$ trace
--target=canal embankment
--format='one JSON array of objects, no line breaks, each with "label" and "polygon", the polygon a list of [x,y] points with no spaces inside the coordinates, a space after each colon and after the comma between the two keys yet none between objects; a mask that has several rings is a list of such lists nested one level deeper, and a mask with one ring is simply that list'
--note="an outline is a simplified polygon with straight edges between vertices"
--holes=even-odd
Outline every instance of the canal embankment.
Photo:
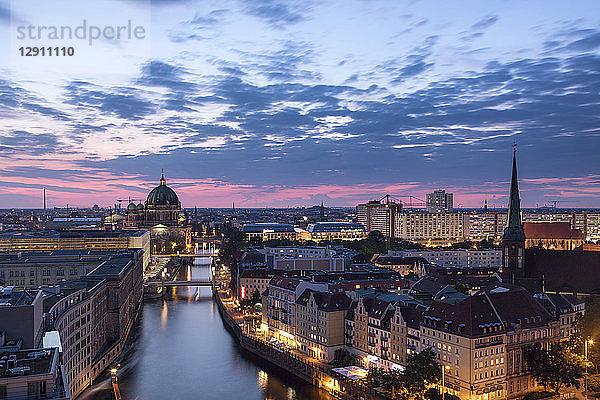
[{"label": "canal embankment", "polygon": [[247,351],[263,359],[273,365],[293,375],[314,386],[326,391],[334,397],[344,400],[379,400],[386,399],[381,394],[374,391],[359,382],[351,380],[334,372],[325,364],[313,362],[290,351],[276,347],[262,338],[245,332],[242,318],[236,318],[236,314],[229,310],[223,302],[224,292],[215,288],[213,294],[219,313],[226,328],[235,339],[243,350]]}]

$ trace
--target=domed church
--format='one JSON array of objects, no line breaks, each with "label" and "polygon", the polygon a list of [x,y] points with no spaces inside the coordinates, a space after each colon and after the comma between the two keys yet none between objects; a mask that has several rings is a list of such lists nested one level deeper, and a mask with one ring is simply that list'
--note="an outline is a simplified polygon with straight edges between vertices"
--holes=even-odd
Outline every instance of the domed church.
[{"label": "domed church", "polygon": [[167,186],[163,171],[162,171],[159,185],[150,191],[144,205],[140,204],[137,205],[132,202],[127,206],[127,226],[144,227],[150,228],[157,225],[161,225],[169,227],[174,226],[182,226],[186,224],[186,216],[181,207],[181,203],[177,195],[174,190]]},{"label": "domed church", "polygon": [[150,191],[144,204],[131,202],[127,206],[124,224],[124,229],[146,229],[150,230],[155,252],[169,251],[167,243],[178,243],[186,247],[191,243],[191,228],[188,224],[186,212],[182,209],[180,200],[174,190],[168,186],[163,171],[158,185]]}]

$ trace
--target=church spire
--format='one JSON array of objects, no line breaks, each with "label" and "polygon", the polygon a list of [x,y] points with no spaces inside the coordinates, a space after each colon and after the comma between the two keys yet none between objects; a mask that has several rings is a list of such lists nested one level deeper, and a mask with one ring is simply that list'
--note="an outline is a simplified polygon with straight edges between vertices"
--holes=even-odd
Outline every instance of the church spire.
[{"label": "church spire", "polygon": [[525,238],[522,224],[519,192],[518,183],[516,161],[516,146],[513,151],[512,177],[511,181],[510,194],[508,206],[508,213],[507,222],[503,237],[504,240],[524,240]]},{"label": "church spire", "polygon": [[166,185],[166,181],[164,177],[164,170],[165,169],[161,168],[161,172],[160,185],[162,186]]}]

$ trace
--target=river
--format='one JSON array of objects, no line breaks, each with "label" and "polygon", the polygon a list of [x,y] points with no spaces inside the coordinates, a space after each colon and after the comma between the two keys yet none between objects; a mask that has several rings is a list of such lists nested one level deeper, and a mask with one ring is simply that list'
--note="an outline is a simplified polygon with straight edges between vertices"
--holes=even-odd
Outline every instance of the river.
[{"label": "river", "polygon": [[[224,327],[216,306],[213,301],[210,288],[183,287],[169,289],[165,299],[146,301],[139,319],[133,331],[118,374],[120,390],[124,400],[201,399],[214,399],[253,400],[257,399],[314,400],[323,400],[332,398],[323,391],[315,388],[254,356],[242,351]],[[113,398],[110,379],[106,373],[106,379],[99,381],[83,393],[80,399],[91,400],[107,400]],[[183,278],[203,279],[209,276],[209,265],[199,261],[187,271],[183,271]]]}]

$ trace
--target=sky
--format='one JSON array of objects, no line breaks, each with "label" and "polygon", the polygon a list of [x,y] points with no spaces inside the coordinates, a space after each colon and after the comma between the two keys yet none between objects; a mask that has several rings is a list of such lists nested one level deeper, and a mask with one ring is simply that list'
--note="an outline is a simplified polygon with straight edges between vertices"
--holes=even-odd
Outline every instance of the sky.
[{"label": "sky", "polygon": [[[600,207],[600,4],[597,0],[526,2],[519,0],[460,1],[394,0],[122,0],[70,1],[0,0],[0,167],[0,208],[40,208],[43,187],[47,188],[49,206],[111,206],[118,199],[144,200],[164,169],[168,185],[177,192],[184,207],[276,207],[325,205],[350,206],[387,195],[421,197],[437,188],[453,192],[455,207],[506,206],[508,196],[512,150],[516,144],[522,204],[526,208],[558,201],[558,207]],[[22,56],[20,47],[73,47],[73,56]]]}]

